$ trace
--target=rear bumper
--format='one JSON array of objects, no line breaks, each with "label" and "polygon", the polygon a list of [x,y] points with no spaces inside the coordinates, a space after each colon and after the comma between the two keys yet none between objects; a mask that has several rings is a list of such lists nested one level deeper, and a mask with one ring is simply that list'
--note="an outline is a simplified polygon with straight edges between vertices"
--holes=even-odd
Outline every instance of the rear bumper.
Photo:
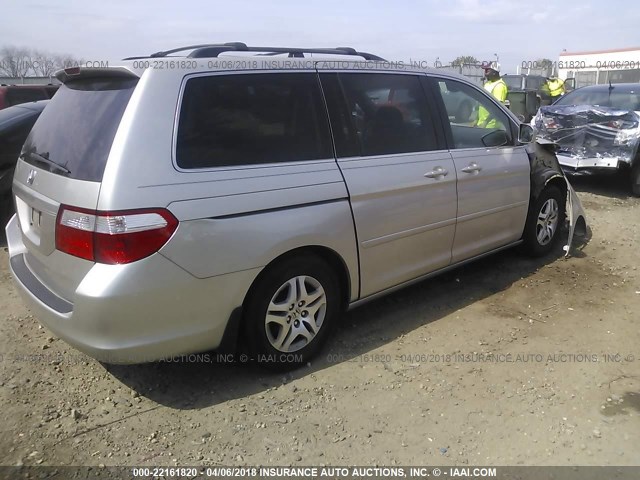
[{"label": "rear bumper", "polygon": [[608,157],[578,158],[557,154],[558,161],[562,167],[569,170],[598,169],[616,170],[623,164],[628,164],[628,162],[621,160],[617,157]]},{"label": "rear bumper", "polygon": [[245,294],[260,269],[233,273],[205,279],[197,279],[161,255],[155,254],[138,262],[125,265],[94,265],[77,287],[72,302],[61,298],[52,291],[30,270],[15,215],[6,227],[11,271],[16,285],[27,305],[41,322],[55,334],[82,352],[107,363],[131,364],[148,362],[179,355],[215,349],[220,346],[230,317],[235,308],[241,305]]}]

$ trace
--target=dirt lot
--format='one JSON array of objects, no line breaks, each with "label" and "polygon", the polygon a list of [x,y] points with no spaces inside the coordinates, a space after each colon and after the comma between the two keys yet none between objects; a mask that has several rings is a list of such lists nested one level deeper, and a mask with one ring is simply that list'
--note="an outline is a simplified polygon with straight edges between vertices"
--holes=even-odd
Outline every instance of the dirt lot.
[{"label": "dirt lot", "polygon": [[311,365],[283,377],[252,366],[200,362],[164,363],[136,366],[107,366],[85,357],[52,336],[23,305],[10,280],[5,249],[0,250],[0,463],[4,465],[203,465],[300,465],[437,464],[640,465],[640,270],[640,200],[629,198],[615,178],[574,180],[588,214],[593,238],[568,261],[560,253],[540,260],[525,259],[516,252],[505,252],[349,312],[320,359]]}]

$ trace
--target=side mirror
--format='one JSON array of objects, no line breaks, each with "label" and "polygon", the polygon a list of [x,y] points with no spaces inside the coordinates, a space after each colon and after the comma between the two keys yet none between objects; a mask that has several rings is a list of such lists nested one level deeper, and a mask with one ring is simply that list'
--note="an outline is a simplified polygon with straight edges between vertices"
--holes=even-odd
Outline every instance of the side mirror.
[{"label": "side mirror", "polygon": [[518,141],[523,144],[532,142],[534,135],[534,131],[531,125],[522,122],[519,126]]},{"label": "side mirror", "polygon": [[507,135],[505,131],[501,130],[495,130],[483,136],[481,140],[484,146],[489,147],[498,147],[507,144],[509,140]]}]

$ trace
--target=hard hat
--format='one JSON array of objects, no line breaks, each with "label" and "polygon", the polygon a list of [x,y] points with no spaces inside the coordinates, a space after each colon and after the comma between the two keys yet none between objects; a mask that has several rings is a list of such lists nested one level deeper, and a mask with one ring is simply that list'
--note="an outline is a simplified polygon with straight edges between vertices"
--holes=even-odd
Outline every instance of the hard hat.
[{"label": "hard hat", "polygon": [[483,62],[481,67],[485,70],[493,70],[499,73],[500,73],[500,65],[498,62],[492,61],[494,62]]}]

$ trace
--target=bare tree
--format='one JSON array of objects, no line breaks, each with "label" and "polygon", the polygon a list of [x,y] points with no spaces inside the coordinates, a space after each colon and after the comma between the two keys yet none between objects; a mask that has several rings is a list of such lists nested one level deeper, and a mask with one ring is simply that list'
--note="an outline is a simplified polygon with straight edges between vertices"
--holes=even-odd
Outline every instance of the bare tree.
[{"label": "bare tree", "polygon": [[541,58],[543,59],[539,59],[534,62],[539,68],[549,68],[553,66],[554,62],[551,60],[547,58]]},{"label": "bare tree", "polygon": [[48,52],[40,50],[31,50],[25,47],[5,46],[0,49],[0,75],[18,78],[28,76],[39,76],[46,77],[52,75],[56,70],[73,66],[81,65],[84,61],[67,54],[52,54]]},{"label": "bare tree", "polygon": [[12,77],[23,77],[27,75],[31,68],[31,53],[27,48],[11,46],[7,46],[0,49],[0,73]]},{"label": "bare tree", "polygon": [[555,63],[551,60],[547,58],[541,58],[543,59],[539,59],[534,63],[537,65],[537,69],[545,71],[547,75],[549,75],[553,74]]},{"label": "bare tree", "polygon": [[33,57],[32,69],[33,73],[37,76],[41,76],[45,77],[50,76],[54,73],[56,69],[54,60],[46,53],[41,51],[35,51]]},{"label": "bare tree", "polygon": [[474,56],[468,55],[464,55],[458,57],[451,62],[452,67],[453,66],[458,66],[469,65],[478,64],[479,62]]}]

